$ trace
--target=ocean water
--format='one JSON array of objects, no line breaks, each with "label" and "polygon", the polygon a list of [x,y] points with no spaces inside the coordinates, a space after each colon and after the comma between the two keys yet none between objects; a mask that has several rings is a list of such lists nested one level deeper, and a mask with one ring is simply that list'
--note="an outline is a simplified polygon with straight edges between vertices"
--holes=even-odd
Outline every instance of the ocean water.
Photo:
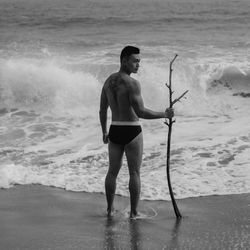
[{"label": "ocean water", "polygon": [[[250,192],[250,22],[250,2],[246,0],[223,0],[219,1],[193,0],[67,0],[0,0],[0,188],[9,188],[17,184],[38,184],[58,187],[73,191],[104,192],[104,181],[108,166],[107,146],[102,144],[102,138],[98,115],[100,93],[103,83],[108,76],[119,69],[119,54],[124,45],[131,44],[140,47],[142,60],[139,72],[133,76],[141,82],[143,96],[147,107],[157,110],[164,110],[168,105],[168,94],[165,84],[168,80],[169,63],[175,54],[179,54],[173,66],[173,84],[175,98],[188,89],[187,98],[175,105],[176,121],[173,127],[171,151],[171,176],[173,189],[177,199],[189,197]],[[169,200],[166,176],[166,151],[167,129],[162,120],[142,120],[144,137],[144,151],[141,171],[142,183],[142,199],[159,200]],[[117,193],[128,197],[128,171],[125,158],[117,183]]]}]

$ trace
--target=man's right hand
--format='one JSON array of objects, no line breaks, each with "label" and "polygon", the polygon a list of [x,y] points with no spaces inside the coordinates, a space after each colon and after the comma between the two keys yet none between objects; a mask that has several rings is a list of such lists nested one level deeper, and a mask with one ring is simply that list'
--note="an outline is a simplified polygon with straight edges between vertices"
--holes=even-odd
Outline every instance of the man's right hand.
[{"label": "man's right hand", "polygon": [[165,111],[165,118],[168,118],[169,119],[173,117],[174,115],[174,109],[172,108],[167,108]]},{"label": "man's right hand", "polygon": [[104,133],[103,136],[103,143],[106,144],[109,142],[108,138],[108,134],[106,133]]}]

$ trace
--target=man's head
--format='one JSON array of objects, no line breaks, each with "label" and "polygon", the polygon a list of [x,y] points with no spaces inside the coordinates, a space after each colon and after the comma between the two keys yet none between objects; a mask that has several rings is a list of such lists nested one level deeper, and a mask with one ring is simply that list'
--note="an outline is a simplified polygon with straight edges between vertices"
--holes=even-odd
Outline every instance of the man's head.
[{"label": "man's head", "polygon": [[140,55],[140,49],[136,47],[132,46],[125,46],[121,52],[120,58],[121,66],[124,69],[129,73],[137,73],[137,72],[139,68],[140,58],[139,53]]}]

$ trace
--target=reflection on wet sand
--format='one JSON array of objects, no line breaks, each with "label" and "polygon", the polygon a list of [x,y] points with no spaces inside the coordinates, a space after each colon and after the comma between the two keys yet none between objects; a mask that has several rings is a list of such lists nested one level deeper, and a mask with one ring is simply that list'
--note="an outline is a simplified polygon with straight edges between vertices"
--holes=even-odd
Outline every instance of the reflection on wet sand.
[{"label": "reflection on wet sand", "polygon": [[115,221],[111,218],[107,218],[106,224],[105,227],[105,234],[104,245],[104,249],[116,249],[115,237],[115,233],[113,229],[114,229],[115,225]]},{"label": "reflection on wet sand", "polygon": [[182,220],[183,219],[179,218],[177,219],[176,219],[173,227],[171,233],[171,237],[169,242],[170,243],[166,245],[169,246],[165,249],[178,249],[178,239],[179,231]]},{"label": "reflection on wet sand", "polygon": [[[155,246],[152,245],[152,240],[149,232],[144,230],[149,226],[144,224],[152,223],[154,224],[157,222],[152,220],[150,222],[146,219],[130,220],[128,219],[124,221],[112,218],[108,218],[105,225],[105,232],[103,248],[108,250],[117,249],[123,249],[142,250],[145,246],[148,249]],[[170,234],[166,236],[167,241],[163,242],[158,242],[157,246],[161,246],[161,249],[171,249],[178,248],[178,239],[179,231],[181,223],[181,219],[176,219]]]},{"label": "reflection on wet sand", "polygon": [[141,228],[140,221],[136,220],[134,220],[118,221],[112,218],[108,218],[106,222],[105,229],[104,245],[104,249],[110,250],[115,249],[125,249],[142,250],[142,242],[143,242],[141,238]]},{"label": "reflection on wet sand", "polygon": [[142,246],[141,232],[140,227],[140,220],[130,220],[129,225],[130,245],[130,249],[137,250],[141,250],[143,249]]}]

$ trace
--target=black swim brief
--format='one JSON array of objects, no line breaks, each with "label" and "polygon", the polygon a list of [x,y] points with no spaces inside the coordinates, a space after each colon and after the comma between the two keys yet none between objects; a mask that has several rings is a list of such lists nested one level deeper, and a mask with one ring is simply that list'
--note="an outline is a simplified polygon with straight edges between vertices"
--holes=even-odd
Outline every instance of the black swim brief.
[{"label": "black swim brief", "polygon": [[142,132],[142,129],[140,124],[138,123],[140,122],[112,122],[109,132],[109,139],[112,143],[119,144],[124,146],[131,142],[134,138]]}]

